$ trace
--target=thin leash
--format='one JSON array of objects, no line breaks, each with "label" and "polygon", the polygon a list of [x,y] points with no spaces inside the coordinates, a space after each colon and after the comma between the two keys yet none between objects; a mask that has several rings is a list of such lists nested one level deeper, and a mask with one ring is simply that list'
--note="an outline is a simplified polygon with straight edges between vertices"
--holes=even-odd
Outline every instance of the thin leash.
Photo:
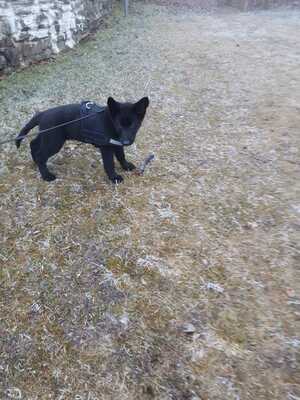
[{"label": "thin leash", "polygon": [[8,139],[3,141],[0,141],[0,146],[1,146],[7,143],[14,142],[17,140],[25,139],[27,137],[32,136],[38,134],[42,134],[48,132],[49,132],[58,128],[69,125],[73,123],[78,122],[85,119],[89,118],[99,113],[91,113],[83,117],[78,118],[74,120],[63,123],[50,128],[45,129],[37,132],[30,132],[27,134],[22,136],[16,137],[12,139]]}]

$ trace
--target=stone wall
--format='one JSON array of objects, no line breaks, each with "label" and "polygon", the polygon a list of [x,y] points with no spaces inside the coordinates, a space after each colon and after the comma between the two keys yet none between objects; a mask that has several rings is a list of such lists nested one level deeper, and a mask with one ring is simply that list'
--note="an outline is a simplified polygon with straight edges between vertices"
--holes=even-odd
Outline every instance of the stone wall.
[{"label": "stone wall", "polygon": [[67,48],[71,48],[82,39],[98,27],[102,20],[112,9],[113,0],[0,0],[0,73],[18,67],[27,65],[33,62],[48,58]]}]

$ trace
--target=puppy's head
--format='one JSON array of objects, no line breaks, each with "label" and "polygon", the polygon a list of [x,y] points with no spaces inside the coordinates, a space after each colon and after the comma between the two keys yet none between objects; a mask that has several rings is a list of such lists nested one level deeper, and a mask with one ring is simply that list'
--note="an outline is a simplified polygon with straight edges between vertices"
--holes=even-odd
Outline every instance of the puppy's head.
[{"label": "puppy's head", "polygon": [[137,133],[141,125],[145,115],[147,107],[149,106],[149,101],[148,97],[144,97],[136,103],[121,103],[116,101],[111,97],[109,97],[107,103],[110,115],[115,129],[120,141],[125,145],[131,145],[134,141]]}]

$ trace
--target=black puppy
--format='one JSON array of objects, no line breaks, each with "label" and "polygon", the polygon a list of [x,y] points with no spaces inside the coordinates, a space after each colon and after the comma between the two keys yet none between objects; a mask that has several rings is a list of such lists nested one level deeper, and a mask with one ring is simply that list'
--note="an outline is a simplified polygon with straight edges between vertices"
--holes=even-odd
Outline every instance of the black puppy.
[{"label": "black puppy", "polygon": [[[134,165],[126,160],[123,147],[133,143],[144,118],[149,102],[148,97],[144,97],[136,103],[120,103],[109,97],[106,106],[102,108],[91,102],[87,102],[80,104],[72,104],[53,108],[37,114],[23,127],[16,141],[16,146],[19,147],[23,137],[32,129],[36,126],[39,126],[40,131],[48,130],[50,131],[40,133],[30,143],[32,158],[37,165],[43,179],[47,181],[53,181],[56,177],[47,169],[47,160],[61,149],[66,140],[75,140],[90,143],[100,149],[102,156],[105,170],[110,180],[114,183],[119,183],[123,181],[122,176],[116,174],[114,164],[114,154],[120,163],[123,169],[127,171],[135,169]],[[68,124],[68,122],[73,121],[87,115],[90,110],[93,115],[82,121],[78,121]],[[110,144],[112,143],[118,143],[118,145]],[[56,125],[63,125],[60,128]],[[51,127],[58,127],[52,130]]]}]

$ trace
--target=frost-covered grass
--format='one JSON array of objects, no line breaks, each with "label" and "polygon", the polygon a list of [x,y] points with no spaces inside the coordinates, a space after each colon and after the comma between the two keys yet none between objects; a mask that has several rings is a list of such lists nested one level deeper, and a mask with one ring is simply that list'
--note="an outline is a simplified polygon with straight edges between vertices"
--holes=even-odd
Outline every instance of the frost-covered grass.
[{"label": "frost-covered grass", "polygon": [[102,104],[110,94],[121,100],[150,96],[151,106],[135,146],[129,152],[129,159],[138,164],[151,151],[157,156],[142,178],[125,173],[125,183],[114,188],[108,183],[94,148],[70,143],[50,163],[58,178],[53,184],[42,183],[30,158],[28,144],[24,143],[18,153],[13,146],[7,146],[0,152],[0,319],[0,399],[115,399],[181,399],[224,400],[251,399],[294,400],[300,397],[299,378],[299,282],[296,278],[296,269],[299,264],[299,154],[300,98],[299,43],[300,13],[285,10],[242,14],[229,12],[203,13],[195,9],[168,8],[136,2],[126,20],[118,10],[94,39],[59,57],[56,62],[32,67],[0,82],[1,137],[13,136],[35,110],[90,98]]}]

